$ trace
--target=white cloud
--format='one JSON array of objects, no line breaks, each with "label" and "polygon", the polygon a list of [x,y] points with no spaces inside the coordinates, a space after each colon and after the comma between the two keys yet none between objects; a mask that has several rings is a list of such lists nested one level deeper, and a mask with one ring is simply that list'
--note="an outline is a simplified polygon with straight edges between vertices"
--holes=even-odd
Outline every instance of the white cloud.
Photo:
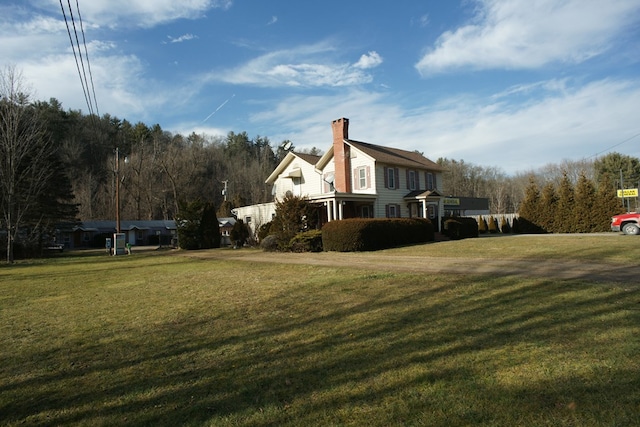
[{"label": "white cloud", "polygon": [[367,54],[363,54],[360,58],[358,62],[354,66],[355,68],[364,69],[374,68],[378,66],[383,62],[382,58],[376,51],[371,51]]},{"label": "white cloud", "polygon": [[[523,92],[515,91],[511,96],[504,93],[482,99],[464,95],[443,100],[428,108],[408,109],[405,102],[398,102],[385,95],[358,90],[350,90],[339,95],[310,97],[302,96],[289,97],[280,101],[268,111],[256,114],[252,118],[255,122],[273,125],[280,133],[269,134],[273,142],[290,138],[298,148],[310,148],[314,146],[324,149],[331,144],[330,120],[345,116],[350,119],[349,137],[371,143],[420,151],[433,160],[443,157],[462,159],[470,163],[486,166],[496,166],[509,173],[522,172],[566,159],[579,160],[591,157],[638,133],[637,112],[640,108],[640,81],[618,81],[606,79],[581,86],[573,87],[566,81],[541,82],[528,88],[529,100],[520,103]],[[615,149],[635,157],[640,157],[640,146],[635,139]]]},{"label": "white cloud", "polygon": [[168,37],[170,43],[179,43],[190,40],[199,38],[197,36],[189,33],[183,35],[176,38],[175,38],[171,36],[167,36],[167,39]]},{"label": "white cloud", "polygon": [[489,69],[496,68],[519,69],[537,68],[553,62],[568,63],[580,63],[609,49],[617,37],[637,21],[640,13],[640,3],[636,0],[567,0],[563,1],[549,0],[477,0],[477,15],[473,21],[453,31],[447,31],[440,36],[434,48],[428,51],[415,66],[425,76],[458,68]]},{"label": "white cloud", "polygon": [[272,16],[271,20],[267,23],[268,26],[271,25],[275,24],[278,20],[278,17],[276,16]]},{"label": "white cloud", "polygon": [[[234,0],[183,0],[179,1],[171,0],[92,0],[81,5],[80,12],[84,23],[98,23],[102,26],[110,27],[131,26],[137,26],[147,28],[179,19],[194,19],[203,17],[208,10],[215,9],[226,10],[232,6]],[[48,7],[52,12],[60,14],[61,10],[57,2],[39,0],[43,7]],[[72,11],[76,12],[75,2],[72,2]],[[69,6],[64,1],[65,9]]]},{"label": "white cloud", "polygon": [[382,60],[376,52],[370,52],[368,56],[364,55],[359,62],[354,65],[343,63],[334,63],[327,60],[328,55],[335,51],[334,47],[323,43],[299,47],[294,49],[271,52],[258,57],[236,68],[219,73],[211,73],[209,79],[223,81],[227,83],[271,87],[287,86],[292,87],[335,87],[357,85],[372,82],[372,76],[362,69],[374,66],[376,62]]}]

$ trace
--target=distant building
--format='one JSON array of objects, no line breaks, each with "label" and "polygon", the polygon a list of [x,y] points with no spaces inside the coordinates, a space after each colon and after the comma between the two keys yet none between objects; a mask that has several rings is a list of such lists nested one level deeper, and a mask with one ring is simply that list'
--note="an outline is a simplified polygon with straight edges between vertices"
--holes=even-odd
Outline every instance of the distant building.
[{"label": "distant building", "polygon": [[490,214],[489,202],[488,198],[455,197],[454,197],[444,197],[443,200],[445,216],[469,216],[486,215]]}]

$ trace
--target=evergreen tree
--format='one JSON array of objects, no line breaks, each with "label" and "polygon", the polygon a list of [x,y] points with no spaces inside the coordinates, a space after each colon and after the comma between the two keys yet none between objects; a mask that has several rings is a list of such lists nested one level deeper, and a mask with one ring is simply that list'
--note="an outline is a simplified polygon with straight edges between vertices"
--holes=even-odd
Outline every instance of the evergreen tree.
[{"label": "evergreen tree", "polygon": [[218,220],[216,215],[216,211],[212,202],[206,202],[202,209],[202,215],[200,223],[200,231],[201,239],[200,248],[204,249],[219,248],[221,243],[221,237]]},{"label": "evergreen tree", "polygon": [[245,225],[242,219],[238,219],[234,225],[230,233],[230,238],[233,243],[235,248],[242,248],[250,236],[250,231],[246,224]]},{"label": "evergreen tree", "polygon": [[571,233],[576,231],[575,217],[574,212],[575,207],[574,198],[574,189],[566,173],[564,174],[558,190],[558,200],[555,215],[555,232],[562,233]]},{"label": "evergreen tree", "polygon": [[189,203],[183,201],[180,205],[180,210],[176,216],[176,223],[178,234],[178,239],[180,248],[190,250],[200,249],[202,240],[202,229],[200,223],[201,223],[204,204],[201,201],[197,200]]},{"label": "evergreen tree", "polygon": [[526,189],[524,199],[520,205],[518,227],[518,232],[523,233],[541,233],[542,229],[540,223],[540,210],[541,196],[537,184],[533,178],[530,178],[529,183]]},{"label": "evergreen tree", "polygon": [[276,236],[278,243],[278,247],[282,250],[290,250],[289,245],[292,238],[299,232],[311,230],[316,228],[318,223],[317,210],[304,198],[291,195],[286,195],[283,200],[276,202],[276,213],[274,218],[271,223],[271,233]]},{"label": "evergreen tree", "polygon": [[550,182],[545,185],[542,192],[539,209],[540,225],[543,230],[550,233],[557,232],[557,229],[555,225],[556,220],[555,216],[556,212],[558,197],[555,190],[555,186]]},{"label": "evergreen tree", "polygon": [[596,192],[595,187],[592,181],[588,180],[584,174],[581,174],[575,188],[575,199],[574,216],[575,232],[587,233],[594,232],[596,229],[597,219],[595,215]]},{"label": "evergreen tree", "polygon": [[597,185],[596,198],[596,202],[594,205],[594,218],[595,222],[594,231],[599,232],[610,231],[611,216],[624,212],[622,205],[621,199],[617,198],[616,188],[611,179],[609,174],[602,174]]},{"label": "evergreen tree", "polygon": [[489,219],[487,227],[489,233],[494,234],[498,232],[499,231],[498,226],[496,219],[492,216]]}]

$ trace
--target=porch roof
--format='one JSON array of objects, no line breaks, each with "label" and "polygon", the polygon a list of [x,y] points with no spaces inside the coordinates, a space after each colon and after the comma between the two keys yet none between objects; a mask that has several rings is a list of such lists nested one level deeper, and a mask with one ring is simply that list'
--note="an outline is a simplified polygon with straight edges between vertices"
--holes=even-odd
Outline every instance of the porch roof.
[{"label": "porch roof", "polygon": [[442,197],[442,195],[436,190],[415,190],[408,193],[408,194],[404,196],[404,199],[423,199],[429,197]]}]

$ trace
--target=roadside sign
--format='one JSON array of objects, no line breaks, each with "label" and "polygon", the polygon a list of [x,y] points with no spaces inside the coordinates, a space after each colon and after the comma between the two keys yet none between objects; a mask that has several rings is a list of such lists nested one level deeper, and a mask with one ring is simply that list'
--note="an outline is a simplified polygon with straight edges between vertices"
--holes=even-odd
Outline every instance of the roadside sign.
[{"label": "roadside sign", "polygon": [[639,192],[637,188],[633,189],[631,189],[617,190],[617,197],[619,198],[634,197],[638,197]]}]

